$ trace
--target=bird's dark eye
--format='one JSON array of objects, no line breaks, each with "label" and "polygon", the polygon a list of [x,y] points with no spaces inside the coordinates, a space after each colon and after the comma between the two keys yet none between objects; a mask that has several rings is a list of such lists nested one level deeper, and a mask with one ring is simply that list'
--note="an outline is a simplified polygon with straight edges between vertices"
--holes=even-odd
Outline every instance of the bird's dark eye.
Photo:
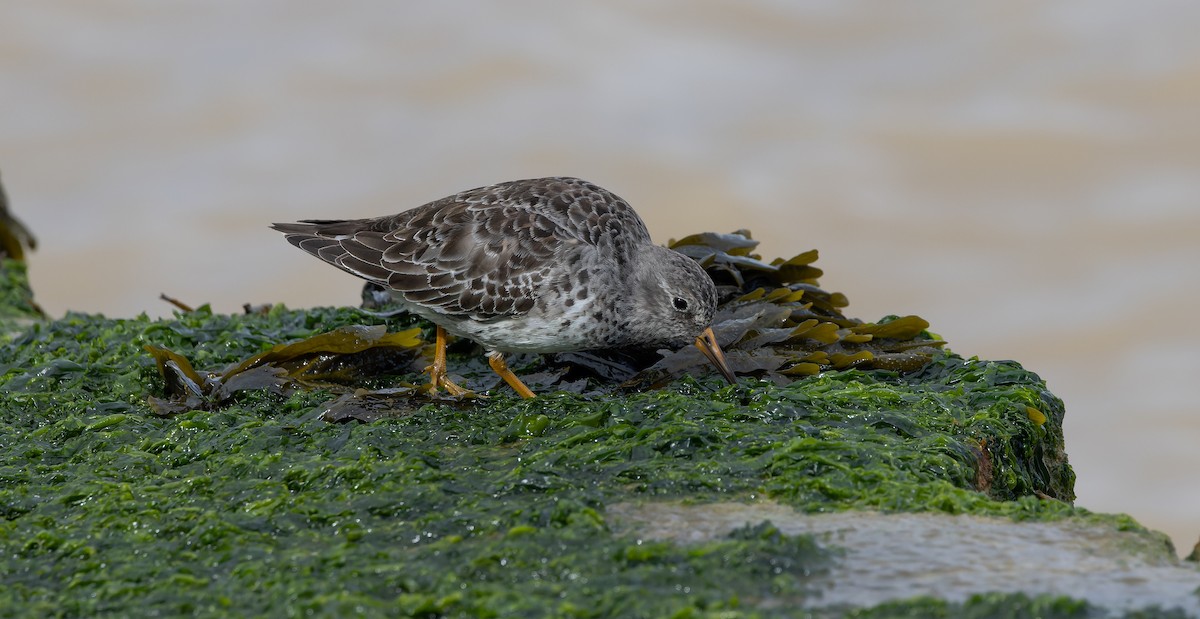
[{"label": "bird's dark eye", "polygon": [[677,297],[673,299],[673,305],[676,310],[683,311],[687,310],[689,306],[688,301],[682,298]]}]

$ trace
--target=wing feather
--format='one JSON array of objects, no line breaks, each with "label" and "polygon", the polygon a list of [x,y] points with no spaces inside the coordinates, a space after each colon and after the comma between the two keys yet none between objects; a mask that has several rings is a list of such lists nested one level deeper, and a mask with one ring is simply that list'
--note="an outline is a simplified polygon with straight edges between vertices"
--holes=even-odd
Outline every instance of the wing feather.
[{"label": "wing feather", "polygon": [[618,265],[633,252],[631,246],[651,242],[643,221],[624,200],[598,186],[579,179],[562,177],[507,182],[466,191],[393,216],[356,220],[309,220],[294,224],[274,224],[293,245],[347,272],[392,289],[407,301],[449,316],[486,320],[526,313],[533,309],[549,278],[559,276],[574,255],[591,250],[609,253]]}]

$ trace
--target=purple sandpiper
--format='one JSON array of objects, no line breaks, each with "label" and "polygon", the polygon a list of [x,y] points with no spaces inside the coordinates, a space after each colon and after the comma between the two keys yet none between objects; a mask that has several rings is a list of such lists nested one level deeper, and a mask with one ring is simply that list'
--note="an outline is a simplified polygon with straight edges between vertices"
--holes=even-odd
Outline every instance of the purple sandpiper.
[{"label": "purple sandpiper", "polygon": [[465,191],[395,215],[355,220],[310,220],[272,225],[293,245],[345,271],[387,288],[401,307],[437,324],[434,362],[428,367],[433,391],[441,386],[454,396],[469,393],[446,377],[446,332],[478,342],[487,349],[490,367],[524,398],[535,396],[507,367],[502,353],[518,352],[544,353],[693,342],[731,384],[735,380],[711,329],[716,303],[715,283],[695,261],[675,251],[653,244],[643,221],[626,201],[597,185],[576,178],[554,177],[506,182]]}]

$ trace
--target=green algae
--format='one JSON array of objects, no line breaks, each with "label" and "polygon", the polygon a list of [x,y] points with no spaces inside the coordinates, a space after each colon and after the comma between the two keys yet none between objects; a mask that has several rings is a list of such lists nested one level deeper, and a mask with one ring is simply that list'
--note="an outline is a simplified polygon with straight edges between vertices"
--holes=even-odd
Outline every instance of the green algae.
[{"label": "green algae", "polygon": [[[165,320],[117,319],[73,313],[57,320],[28,324],[5,319],[0,346],[0,616],[154,615],[565,616],[760,616],[815,601],[805,582],[834,559],[807,536],[783,536],[767,522],[746,527],[723,539],[685,546],[640,540],[609,525],[606,504],[664,498],[703,502],[769,498],[805,511],[860,509],[990,514],[1020,519],[1101,518],[1070,506],[1074,478],[1062,446],[1063,407],[1037,376],[1015,363],[967,359],[936,349],[922,351],[920,363],[892,369],[850,369],[779,381],[767,373],[727,387],[716,377],[670,379],[659,391],[592,394],[548,393],[531,402],[504,395],[473,402],[436,402],[408,393],[389,397],[377,388],[421,379],[419,358],[351,386],[375,389],[379,406],[392,412],[369,424],[322,421],[338,390],[245,390],[166,419],[154,415],[147,399],[169,395],[147,344],[180,353],[197,368],[230,368],[293,341],[356,325],[386,325],[391,332],[429,325],[407,316],[385,319],[350,309],[289,310],[279,305],[262,314],[219,315],[204,307]],[[744,237],[713,240],[739,246],[713,257],[749,269],[737,293],[794,311],[835,312],[845,297],[797,290],[755,293],[770,278],[815,280],[814,254],[762,268]],[[834,322],[816,321],[848,349],[878,337],[927,339],[920,322]],[[875,617],[903,607],[921,610],[991,608],[920,600],[888,606]],[[1139,528],[1131,519],[1108,518],[1114,527]],[[743,342],[774,336],[746,328]],[[475,362],[460,353],[452,363],[460,368]],[[8,282],[25,288],[21,269]],[[804,293],[821,302],[804,310]]]},{"label": "green algae", "polygon": [[0,324],[20,319],[37,319],[44,318],[43,310],[33,301],[33,294],[28,282],[28,277],[26,265],[24,261],[4,257],[0,251]]},{"label": "green algae", "polygon": [[[752,613],[762,599],[793,608],[808,598],[801,584],[828,561],[809,539],[781,537],[767,525],[730,539],[688,547],[646,543],[611,532],[603,506],[617,500],[668,497],[699,501],[767,497],[810,511],[857,508],[985,513],[1024,518],[1054,518],[1083,513],[1062,502],[1037,499],[1034,492],[1069,499],[1072,476],[1060,454],[1062,407],[1037,376],[1012,363],[965,359],[943,352],[918,373],[852,370],[805,378],[784,386],[750,379],[725,387],[716,379],[681,378],[660,391],[594,398],[558,392],[528,402],[502,396],[463,405],[403,399],[404,414],[369,424],[330,424],[318,419],[328,392],[241,391],[224,407],[163,419],[152,415],[145,398],[165,388],[143,344],[168,345],[204,367],[222,367],[270,349],[280,341],[307,337],[344,325],[386,322],[352,310],[292,311],[277,307],[266,315],[223,316],[204,310],[167,320],[115,319],[79,314],[28,326],[0,346],[0,548],[0,607],[22,614],[85,615],[122,612],[134,603],[148,614],[262,614],[271,612],[442,615],[666,616],[676,613]],[[984,453],[995,471],[985,493],[976,488]],[[1025,412],[1032,405],[1049,419],[1037,426]],[[388,323],[397,331],[413,323],[404,318]]]}]

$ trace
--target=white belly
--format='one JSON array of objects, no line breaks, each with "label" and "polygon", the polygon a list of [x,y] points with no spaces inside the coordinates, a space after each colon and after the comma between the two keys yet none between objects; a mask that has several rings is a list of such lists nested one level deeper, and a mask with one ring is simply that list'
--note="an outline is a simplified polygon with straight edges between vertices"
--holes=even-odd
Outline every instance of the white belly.
[{"label": "white belly", "polygon": [[567,308],[559,308],[559,312],[552,319],[536,309],[525,315],[488,321],[476,321],[443,315],[413,304],[403,303],[408,310],[442,326],[451,334],[474,340],[490,350],[505,352],[531,352],[544,353],[583,350],[604,347],[604,341],[597,341],[598,326],[590,319],[592,300],[588,299]]}]

